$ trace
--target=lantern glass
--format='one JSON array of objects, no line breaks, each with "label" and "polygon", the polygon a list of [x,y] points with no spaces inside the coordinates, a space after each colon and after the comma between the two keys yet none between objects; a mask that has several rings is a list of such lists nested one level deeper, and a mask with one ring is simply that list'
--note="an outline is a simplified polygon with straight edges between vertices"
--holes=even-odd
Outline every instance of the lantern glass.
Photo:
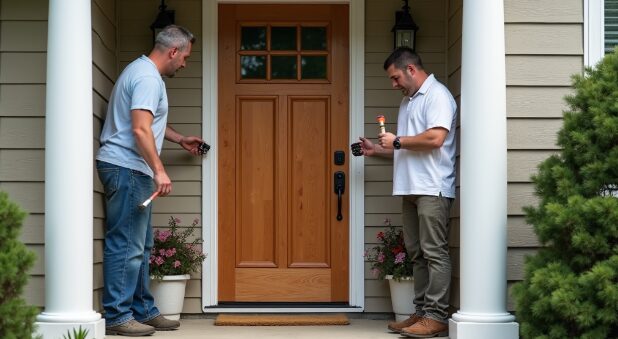
[{"label": "lantern glass", "polygon": [[414,31],[412,30],[397,30],[396,33],[396,47],[406,47],[413,48],[414,46]]}]

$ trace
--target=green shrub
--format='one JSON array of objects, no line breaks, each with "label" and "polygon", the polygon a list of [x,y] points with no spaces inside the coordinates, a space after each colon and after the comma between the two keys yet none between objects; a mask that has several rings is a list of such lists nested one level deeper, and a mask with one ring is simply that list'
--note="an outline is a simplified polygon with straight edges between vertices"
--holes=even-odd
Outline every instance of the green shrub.
[{"label": "green shrub", "polygon": [[34,253],[28,250],[24,244],[19,241],[19,235],[22,222],[26,215],[15,203],[11,202],[5,192],[0,192],[0,338],[6,339],[19,338],[32,338],[35,318],[38,312],[37,308],[27,305],[22,298],[22,293],[29,277],[28,271],[34,263],[35,259]]},{"label": "green shrub", "polygon": [[564,113],[564,125],[557,136],[562,152],[549,158],[540,165],[538,174],[533,178],[540,201],[538,207],[526,207],[527,222],[532,224],[543,246],[536,255],[527,259],[525,266],[525,279],[514,287],[517,316],[523,338],[618,338],[618,49],[613,54],[609,54],[593,69],[587,69],[584,75],[573,76],[574,94],[566,98],[570,109]]}]

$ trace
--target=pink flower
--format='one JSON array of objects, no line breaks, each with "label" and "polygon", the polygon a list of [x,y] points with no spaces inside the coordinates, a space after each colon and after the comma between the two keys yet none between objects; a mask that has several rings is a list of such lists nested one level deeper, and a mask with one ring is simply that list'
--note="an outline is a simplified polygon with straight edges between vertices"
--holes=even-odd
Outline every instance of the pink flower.
[{"label": "pink flower", "polygon": [[159,255],[164,256],[166,255],[166,250],[164,249],[160,249],[159,251]]},{"label": "pink flower", "polygon": [[372,268],[374,269],[371,269],[371,273],[374,278],[377,278],[378,277],[380,273],[380,269],[376,268]]},{"label": "pink flower", "polygon": [[400,252],[396,254],[395,260],[395,264],[403,263],[405,258],[406,254],[405,252]]},{"label": "pink flower", "polygon": [[179,268],[177,267],[181,266],[181,264],[179,260],[176,260],[173,265],[174,268]]},{"label": "pink flower", "polygon": [[200,218],[196,218],[193,220],[193,224],[196,225],[198,224],[200,220],[198,219]]},{"label": "pink flower", "polygon": [[180,224],[181,223],[181,219],[177,218],[174,218],[174,222],[177,224]]},{"label": "pink flower", "polygon": [[157,256],[154,261],[155,261],[155,263],[159,266],[163,264],[164,262],[164,258],[159,256]]},{"label": "pink flower", "polygon": [[154,256],[151,255],[149,258],[149,262],[151,265],[154,261]]},{"label": "pink flower", "polygon": [[155,235],[158,241],[159,240],[161,242],[165,242],[171,235],[171,231],[167,230],[163,230],[165,231],[156,231],[156,233]]},{"label": "pink flower", "polygon": [[174,255],[176,252],[176,248],[171,248],[173,249],[167,249],[169,250],[165,251],[165,255],[166,257],[170,257]]},{"label": "pink flower", "polygon": [[377,261],[380,263],[383,263],[385,259],[385,256],[383,252],[380,252],[377,257]]}]

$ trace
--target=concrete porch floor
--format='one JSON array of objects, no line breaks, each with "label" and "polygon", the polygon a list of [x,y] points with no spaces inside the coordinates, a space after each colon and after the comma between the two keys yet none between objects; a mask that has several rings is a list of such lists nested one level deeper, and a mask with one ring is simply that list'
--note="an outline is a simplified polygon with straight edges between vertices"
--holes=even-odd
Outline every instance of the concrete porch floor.
[{"label": "concrete porch floor", "polygon": [[[214,319],[181,319],[181,326],[179,330],[167,332],[163,331],[157,332],[150,338],[189,339],[205,339],[212,338],[220,339],[243,338],[265,338],[324,339],[334,338],[339,339],[359,339],[363,338],[372,339],[391,339],[406,338],[394,333],[390,333],[386,327],[388,320],[354,319],[350,318],[351,325],[337,326],[214,326]],[[121,338],[116,336],[106,336],[106,338]],[[448,339],[448,337],[435,337],[439,339]]]}]

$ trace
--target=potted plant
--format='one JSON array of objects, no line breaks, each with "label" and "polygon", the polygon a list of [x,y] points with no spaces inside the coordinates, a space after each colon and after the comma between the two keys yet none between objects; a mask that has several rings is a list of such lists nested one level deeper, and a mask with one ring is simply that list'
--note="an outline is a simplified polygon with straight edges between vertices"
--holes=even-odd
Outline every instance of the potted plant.
[{"label": "potted plant", "polygon": [[377,237],[379,244],[371,249],[366,251],[365,257],[372,262],[371,267],[371,271],[374,276],[380,279],[388,279],[393,310],[397,322],[407,319],[414,311],[414,291],[413,280],[412,261],[405,248],[402,229],[392,226],[390,218],[386,218],[384,222],[388,229],[384,232],[378,232]]},{"label": "potted plant", "polygon": [[163,316],[173,320],[178,320],[183,307],[186,283],[190,278],[190,274],[198,270],[206,256],[201,249],[202,240],[199,236],[192,241],[187,240],[192,234],[199,220],[195,219],[191,225],[183,230],[179,229],[181,220],[172,216],[169,221],[169,229],[154,231],[154,245],[152,249],[150,258],[151,292],[155,299],[155,303]]}]

